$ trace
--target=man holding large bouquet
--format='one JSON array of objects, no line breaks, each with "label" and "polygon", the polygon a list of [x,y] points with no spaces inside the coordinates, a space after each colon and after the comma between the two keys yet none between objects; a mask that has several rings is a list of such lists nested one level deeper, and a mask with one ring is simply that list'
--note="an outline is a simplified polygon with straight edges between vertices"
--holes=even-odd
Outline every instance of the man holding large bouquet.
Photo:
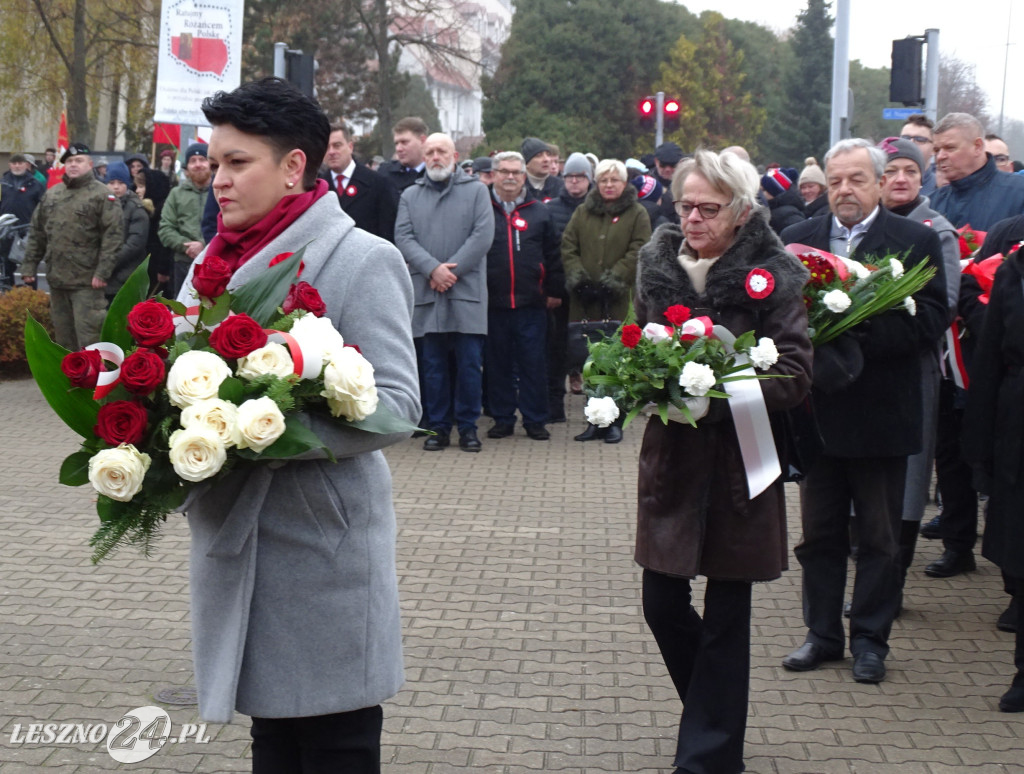
[{"label": "man holding large bouquet", "polygon": [[788,670],[805,671],[844,657],[843,605],[849,544],[848,531],[851,501],[858,521],[859,545],[850,624],[850,649],[854,657],[853,676],[859,682],[877,683],[884,679],[889,634],[899,606],[900,574],[898,547],[907,458],[921,449],[922,424],[920,354],[937,343],[948,321],[944,275],[939,238],[932,229],[896,215],[879,206],[886,154],[863,138],[837,142],[825,157],[831,217],[813,219],[786,229],[781,236],[785,243],[801,243],[869,264],[881,262],[887,255],[900,254],[907,269],[927,261],[937,272],[906,308],[895,308],[864,321],[845,334],[816,350],[812,404],[820,440],[819,454],[804,462],[806,476],[801,486],[802,542],[794,549],[803,569],[804,611],[808,632],[805,644],[782,660]]}]

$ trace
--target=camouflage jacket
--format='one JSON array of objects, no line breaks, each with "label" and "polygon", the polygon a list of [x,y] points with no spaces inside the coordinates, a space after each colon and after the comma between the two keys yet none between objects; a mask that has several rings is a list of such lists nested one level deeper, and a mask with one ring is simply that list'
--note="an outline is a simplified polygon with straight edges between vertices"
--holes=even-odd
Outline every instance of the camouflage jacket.
[{"label": "camouflage jacket", "polygon": [[46,260],[47,281],[51,287],[66,288],[89,287],[94,276],[106,282],[112,274],[124,237],[122,207],[106,186],[88,174],[74,179],[68,178],[47,192],[33,214],[22,272],[26,276],[35,273],[40,262]]}]

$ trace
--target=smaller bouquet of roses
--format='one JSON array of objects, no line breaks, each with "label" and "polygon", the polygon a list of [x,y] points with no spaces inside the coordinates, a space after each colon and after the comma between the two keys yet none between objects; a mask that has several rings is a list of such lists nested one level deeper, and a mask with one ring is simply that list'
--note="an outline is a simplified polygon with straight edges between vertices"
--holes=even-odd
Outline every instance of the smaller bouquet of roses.
[{"label": "smaller bouquet of roses", "polygon": [[583,369],[584,388],[589,398],[585,411],[589,422],[605,428],[625,413],[624,427],[648,407],[653,407],[666,425],[675,411],[693,427],[707,409],[708,398],[729,398],[721,388],[725,383],[749,378],[767,378],[770,374],[753,374],[749,365],[764,371],[777,362],[778,354],[774,342],[766,337],[756,341],[752,330],[730,341],[732,335],[721,329],[716,330],[708,317],[692,318],[689,307],[674,304],[664,312],[669,324],[648,323],[643,329],[632,322],[632,309],[616,335],[589,344],[590,356]]},{"label": "smaller bouquet of roses", "polygon": [[961,259],[969,259],[976,255],[985,240],[987,233],[972,228],[970,224],[966,224],[962,227],[957,229],[960,253]]},{"label": "smaller bouquet of roses", "polygon": [[935,274],[935,268],[922,262],[907,270],[898,256],[892,255],[884,257],[877,265],[869,265],[800,244],[792,244],[785,246],[810,270],[810,277],[804,288],[804,301],[808,309],[810,339],[816,347],[834,339],[863,321],[900,306],[907,314],[916,315],[916,305],[913,295],[925,287]]},{"label": "smaller bouquet of roses", "polygon": [[53,342],[31,317],[26,326],[26,352],[37,383],[56,413],[83,438],[81,449],[63,462],[59,481],[72,486],[90,483],[96,491],[100,526],[91,541],[96,563],[122,543],[137,544],[148,554],[159,527],[169,514],[182,505],[193,487],[242,466],[284,460],[318,449],[330,459],[330,451],[310,428],[307,415],[318,413],[363,431],[386,433],[415,429],[379,406],[372,365],[336,330],[316,289],[295,279],[301,268],[301,252],[278,256],[263,274],[231,294],[226,290],[231,268],[212,255],[195,268],[193,283],[200,303],[192,308],[166,298],[145,299],[148,282],[145,263],[125,284],[112,303],[102,333],[103,341],[71,354]]}]

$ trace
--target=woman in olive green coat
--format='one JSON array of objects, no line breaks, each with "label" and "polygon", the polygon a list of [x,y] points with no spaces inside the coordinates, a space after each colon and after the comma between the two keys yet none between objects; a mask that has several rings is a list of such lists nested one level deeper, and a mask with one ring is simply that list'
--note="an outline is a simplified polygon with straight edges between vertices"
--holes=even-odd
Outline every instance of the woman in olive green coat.
[{"label": "woman in olive green coat", "polygon": [[[651,238],[651,222],[644,207],[638,203],[636,189],[629,184],[625,165],[618,160],[606,159],[598,163],[595,172],[595,185],[582,205],[576,209],[564,231],[562,243],[562,257],[570,300],[569,321],[623,320],[627,313],[635,282],[638,250]],[[579,441],[602,439],[607,443],[618,443],[622,437],[621,425],[615,424],[603,430],[589,423],[585,431],[574,438]]]}]

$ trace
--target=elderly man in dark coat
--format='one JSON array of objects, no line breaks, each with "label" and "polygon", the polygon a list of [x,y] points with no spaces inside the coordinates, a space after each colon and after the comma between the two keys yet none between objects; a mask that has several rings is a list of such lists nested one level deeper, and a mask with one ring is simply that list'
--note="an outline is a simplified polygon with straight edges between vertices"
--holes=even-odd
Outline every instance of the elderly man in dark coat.
[{"label": "elderly man in dark coat", "polygon": [[936,345],[949,320],[940,240],[933,229],[893,214],[881,206],[881,183],[887,155],[864,139],[848,139],[835,144],[825,158],[832,217],[815,218],[784,230],[782,242],[803,244],[873,263],[890,254],[902,254],[908,268],[924,261],[937,269],[933,279],[915,295],[916,314],[897,308],[863,322],[850,333],[816,349],[813,408],[822,446],[819,454],[807,464],[801,492],[803,539],[794,551],[803,569],[804,616],[808,631],[806,643],[782,660],[784,668],[800,671],[815,669],[823,662],[844,658],[843,604],[849,549],[849,522],[851,501],[857,518],[859,542],[851,610],[850,649],[854,657],[853,678],[860,682],[877,683],[884,679],[889,634],[900,603],[899,535],[908,456],[922,448],[921,354]]}]

